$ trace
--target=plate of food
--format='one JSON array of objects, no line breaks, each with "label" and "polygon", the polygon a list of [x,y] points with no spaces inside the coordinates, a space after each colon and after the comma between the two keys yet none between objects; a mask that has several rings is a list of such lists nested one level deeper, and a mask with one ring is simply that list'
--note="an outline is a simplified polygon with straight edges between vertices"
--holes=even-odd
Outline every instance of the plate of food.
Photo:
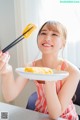
[{"label": "plate of food", "polygon": [[37,80],[46,81],[50,80],[48,81],[54,81],[61,80],[67,77],[69,74],[68,72],[59,70],[52,69],[45,67],[28,67],[24,68],[16,68],[16,71],[17,73],[25,78],[32,80]]}]

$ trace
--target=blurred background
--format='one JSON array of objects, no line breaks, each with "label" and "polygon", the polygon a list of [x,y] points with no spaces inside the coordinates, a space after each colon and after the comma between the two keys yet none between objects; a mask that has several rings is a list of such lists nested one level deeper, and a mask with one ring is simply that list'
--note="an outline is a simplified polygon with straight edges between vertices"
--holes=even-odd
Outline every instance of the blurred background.
[{"label": "blurred background", "polygon": [[[35,1],[29,0],[0,0],[0,48],[1,50],[14,40],[21,35],[23,30],[26,26],[26,25],[30,23],[34,23],[37,27],[37,28],[28,39],[25,39],[11,49],[10,48],[9,52],[11,56],[10,63],[13,67],[15,78],[17,77],[17,73],[15,72],[15,68],[20,67],[29,62],[40,57],[39,51],[37,47],[37,41],[36,43],[37,34],[38,30],[43,23],[49,20],[56,20],[60,22],[66,26],[68,32],[67,41],[66,47],[65,47],[63,55],[64,59],[67,59],[77,66],[79,69],[80,67],[80,24],[80,4],[78,3],[60,3],[60,1],[58,0],[33,0]],[[19,96],[13,101],[9,104],[14,104],[18,106],[24,107],[26,106],[29,95],[36,89],[33,82],[34,81],[30,81],[28,85],[27,85]],[[0,81],[0,101],[5,102],[5,101],[2,94],[1,87],[1,78]]]}]

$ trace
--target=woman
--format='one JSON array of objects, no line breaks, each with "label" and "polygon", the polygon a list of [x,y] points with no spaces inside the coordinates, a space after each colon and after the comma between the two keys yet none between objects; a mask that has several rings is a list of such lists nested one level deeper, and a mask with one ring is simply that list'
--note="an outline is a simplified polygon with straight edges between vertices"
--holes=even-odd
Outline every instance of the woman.
[{"label": "woman", "polygon": [[[35,82],[37,89],[38,98],[35,105],[35,110],[40,112],[49,114],[50,117],[54,119],[58,118],[59,116],[68,120],[78,120],[78,116],[77,116],[75,108],[71,100],[76,90],[80,77],[80,73],[76,66],[75,66],[68,61],[63,59],[64,58],[59,58],[58,53],[59,55],[59,51],[65,47],[66,41],[66,37],[67,35],[65,27],[60,23],[55,21],[48,21],[43,25],[39,31],[37,39],[38,46],[40,50],[42,53],[42,58],[38,60],[34,61],[30,64],[30,66],[43,67],[48,67],[52,69],[63,70],[69,72],[69,76],[66,78],[62,80],[56,81],[58,82],[52,81],[45,81],[43,82],[35,80]],[[25,79],[20,76],[14,81],[14,78],[11,65],[8,64],[9,58],[9,54],[0,52],[0,71],[2,79],[2,87],[4,98],[7,100],[5,101],[10,101],[16,98],[20,93],[24,87],[25,87],[29,80]]]}]

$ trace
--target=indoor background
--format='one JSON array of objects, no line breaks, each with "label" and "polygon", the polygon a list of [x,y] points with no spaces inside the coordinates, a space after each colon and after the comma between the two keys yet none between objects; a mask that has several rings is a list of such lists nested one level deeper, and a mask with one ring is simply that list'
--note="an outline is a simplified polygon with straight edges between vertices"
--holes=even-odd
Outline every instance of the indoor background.
[{"label": "indoor background", "polygon": [[[63,54],[64,59],[67,59],[77,66],[79,69],[80,67],[80,52],[79,54],[80,48],[80,8],[80,4],[76,3],[77,4],[68,4],[60,3],[59,0],[0,0],[0,48],[1,50],[14,40],[21,35],[23,30],[26,26],[26,25],[30,23],[34,23],[37,27],[37,28],[28,39],[25,39],[9,50],[9,52],[11,56],[10,63],[13,67],[15,78],[17,77],[17,73],[15,71],[16,68],[19,67],[23,66],[23,65],[40,57],[40,53],[37,47],[37,41],[36,43],[37,34],[38,30],[42,24],[48,20],[55,20],[59,21],[66,26],[68,32],[67,43],[66,47],[64,50],[64,56]],[[24,107],[26,106],[29,95],[36,89],[32,80],[29,83],[22,92],[15,100],[10,103],[19,106]],[[0,80],[0,101],[5,102],[5,101],[3,98],[2,92],[1,89],[1,78]]]}]

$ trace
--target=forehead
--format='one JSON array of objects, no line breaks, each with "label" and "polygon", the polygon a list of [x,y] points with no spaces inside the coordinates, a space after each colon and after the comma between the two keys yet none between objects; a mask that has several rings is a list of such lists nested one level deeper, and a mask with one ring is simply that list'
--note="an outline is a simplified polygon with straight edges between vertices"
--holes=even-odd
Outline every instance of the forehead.
[{"label": "forehead", "polygon": [[46,29],[48,29],[50,31],[54,31],[55,32],[60,33],[60,30],[59,26],[58,26],[54,24],[45,24],[41,30],[42,31]]}]

